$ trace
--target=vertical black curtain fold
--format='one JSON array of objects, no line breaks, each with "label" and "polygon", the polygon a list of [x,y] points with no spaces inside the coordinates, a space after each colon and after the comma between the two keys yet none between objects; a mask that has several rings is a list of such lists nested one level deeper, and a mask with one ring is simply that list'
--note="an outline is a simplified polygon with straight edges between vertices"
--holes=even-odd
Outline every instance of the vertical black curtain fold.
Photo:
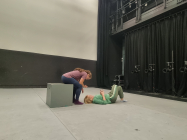
[{"label": "vertical black curtain fold", "polygon": [[[184,61],[187,61],[187,11],[179,13],[169,17],[163,20],[158,21],[150,24],[145,27],[126,34],[125,37],[125,63],[124,67],[125,83],[125,89],[140,89],[146,91],[153,91],[154,88],[156,92],[166,93],[173,95],[183,96],[187,96],[187,74],[179,71],[180,67],[184,67]],[[173,73],[171,72],[167,73],[163,73],[162,70],[167,67],[167,62],[172,62],[172,50],[173,52],[174,68]],[[153,72],[145,73],[145,69],[148,69],[148,64],[155,64],[155,70],[153,74]],[[135,69],[135,65],[140,65],[140,72],[137,74],[132,74],[131,71]],[[172,89],[172,82],[175,85]]]},{"label": "vertical black curtain fold", "polygon": [[108,80],[108,76],[107,78],[108,72],[108,46],[109,30],[108,26],[109,22],[108,23],[109,12],[109,8],[108,4],[109,4],[107,0],[99,0],[98,3],[98,29],[97,34],[98,32],[97,39],[97,69],[96,67],[97,73],[97,83],[99,87],[105,87],[109,84],[107,82]]},{"label": "vertical black curtain fold", "polygon": [[110,11],[110,1],[108,0],[98,0],[99,7],[98,8],[98,27],[97,46],[97,69],[96,67],[97,75],[97,81],[98,87],[105,87],[110,88],[113,83],[113,81],[115,77],[115,75],[119,75],[122,74],[122,64],[121,60],[122,56],[122,37],[120,40],[118,37],[114,36],[110,36],[109,31],[110,33],[109,25],[110,25],[109,21]]},{"label": "vertical black curtain fold", "polygon": [[[183,23],[182,38],[183,42],[182,43],[184,46],[182,54],[183,56],[183,58],[186,62],[187,60],[187,11],[185,11]],[[186,97],[187,95],[187,73],[183,73],[181,77],[182,77],[181,80],[179,88],[177,95],[179,96],[183,96]]]},{"label": "vertical black curtain fold", "polygon": [[[100,68],[98,72],[98,68],[97,71],[97,84],[101,86],[103,86],[103,82],[104,78],[103,79],[104,67],[103,69],[104,64],[103,59],[104,61],[103,52],[104,54],[103,47],[97,47],[97,53],[98,51],[97,56],[97,69],[98,67]],[[98,3],[98,32],[97,30],[98,35],[96,36],[98,36],[97,41],[97,46],[103,46],[103,22],[102,17],[103,19],[103,11],[104,7],[103,9],[104,2],[100,1]]]}]

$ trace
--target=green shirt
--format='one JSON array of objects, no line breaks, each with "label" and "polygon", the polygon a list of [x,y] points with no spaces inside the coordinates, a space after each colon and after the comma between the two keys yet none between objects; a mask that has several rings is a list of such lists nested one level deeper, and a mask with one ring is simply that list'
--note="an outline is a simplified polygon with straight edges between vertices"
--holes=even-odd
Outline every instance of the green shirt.
[{"label": "green shirt", "polygon": [[98,95],[94,96],[93,101],[93,103],[98,104],[106,105],[107,104],[111,104],[111,103],[110,99],[109,94],[106,94],[104,95],[106,100],[103,100],[103,99],[102,95]]}]

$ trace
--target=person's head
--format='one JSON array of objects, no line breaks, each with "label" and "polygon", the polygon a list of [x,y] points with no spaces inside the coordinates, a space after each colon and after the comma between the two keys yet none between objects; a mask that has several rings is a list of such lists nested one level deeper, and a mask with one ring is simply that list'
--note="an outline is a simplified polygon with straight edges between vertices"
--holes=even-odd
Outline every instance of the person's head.
[{"label": "person's head", "polygon": [[85,70],[85,71],[87,74],[86,80],[90,80],[92,78],[92,74],[89,70]]},{"label": "person's head", "polygon": [[74,71],[77,70],[81,72],[86,72],[87,74],[86,80],[90,80],[92,77],[92,72],[91,74],[90,70],[85,70],[81,68],[75,68]]},{"label": "person's head", "polygon": [[84,103],[87,104],[91,104],[93,100],[94,96],[92,95],[87,95],[84,99]]}]

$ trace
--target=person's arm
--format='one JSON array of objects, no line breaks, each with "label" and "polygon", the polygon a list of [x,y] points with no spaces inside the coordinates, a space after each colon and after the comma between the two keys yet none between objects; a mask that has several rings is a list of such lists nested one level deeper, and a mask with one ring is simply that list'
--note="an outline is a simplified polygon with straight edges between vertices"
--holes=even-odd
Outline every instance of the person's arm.
[{"label": "person's arm", "polygon": [[[100,90],[100,93],[101,95],[98,95],[94,97],[93,102],[93,103],[98,104],[106,105],[107,103],[104,93],[104,91]],[[102,96],[102,99],[101,97]]]},{"label": "person's arm", "polygon": [[104,95],[102,95],[104,101],[106,101],[106,99]]},{"label": "person's arm", "polygon": [[82,87],[82,93],[84,93],[84,89]]},{"label": "person's arm", "polygon": [[104,91],[102,90],[101,90],[100,91],[101,96],[102,94],[103,100],[107,100],[106,99],[104,95]]},{"label": "person's arm", "polygon": [[[101,99],[98,97],[97,99],[97,97],[93,99],[93,103],[97,104],[106,105],[107,103],[106,98],[105,100]],[[99,96],[100,96],[100,95],[99,94]]]},{"label": "person's arm", "polygon": [[86,79],[81,78],[79,82],[82,86],[83,88],[87,88],[86,84],[85,86],[84,84],[84,80]]},{"label": "person's arm", "polygon": [[87,88],[86,84],[85,86],[83,82],[85,81],[84,80],[82,77],[79,81],[80,84],[82,85],[82,93],[84,93],[84,89],[83,88]]}]

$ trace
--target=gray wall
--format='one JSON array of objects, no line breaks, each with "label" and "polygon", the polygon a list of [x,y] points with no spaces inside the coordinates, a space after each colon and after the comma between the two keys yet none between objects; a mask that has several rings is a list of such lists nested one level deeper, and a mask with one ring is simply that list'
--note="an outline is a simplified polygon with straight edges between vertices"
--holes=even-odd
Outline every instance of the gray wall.
[{"label": "gray wall", "polygon": [[91,60],[97,60],[97,20],[98,4],[98,0],[0,0],[0,49],[20,51],[26,52],[30,52],[42,54],[46,54],[60,56],[77,58]]},{"label": "gray wall", "polygon": [[61,75],[65,73],[73,70],[78,67],[90,70],[93,75],[93,79],[85,81],[85,85],[97,87],[96,78],[97,43],[97,24],[98,0],[0,0],[0,87],[46,87],[47,83],[61,83]]}]

